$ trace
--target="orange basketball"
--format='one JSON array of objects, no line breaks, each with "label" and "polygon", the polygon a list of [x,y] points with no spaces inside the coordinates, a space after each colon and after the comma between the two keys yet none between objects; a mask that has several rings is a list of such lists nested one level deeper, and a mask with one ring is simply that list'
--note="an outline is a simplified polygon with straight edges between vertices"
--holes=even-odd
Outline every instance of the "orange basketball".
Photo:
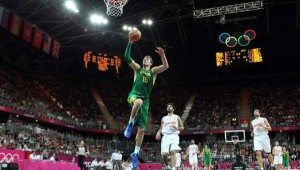
[{"label": "orange basketball", "polygon": [[133,42],[136,41],[140,40],[141,36],[141,32],[137,29],[135,29],[131,30],[128,34],[128,36],[129,40]]}]

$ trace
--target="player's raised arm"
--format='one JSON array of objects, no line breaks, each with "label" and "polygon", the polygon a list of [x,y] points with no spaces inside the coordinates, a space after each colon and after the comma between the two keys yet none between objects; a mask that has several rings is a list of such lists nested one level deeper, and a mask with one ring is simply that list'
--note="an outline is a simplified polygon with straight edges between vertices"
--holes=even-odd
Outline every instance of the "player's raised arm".
[{"label": "player's raised arm", "polygon": [[266,126],[263,126],[263,128],[267,129],[269,131],[273,130],[272,129],[267,119],[265,118],[264,117],[264,122]]},{"label": "player's raised arm", "polygon": [[157,74],[161,73],[169,68],[169,65],[166,57],[165,54],[164,50],[160,47],[156,47],[158,48],[154,51],[158,54],[159,54],[160,58],[161,56],[162,65],[161,65],[154,67],[153,66],[153,71],[156,75]]},{"label": "player's raised arm", "polygon": [[130,55],[131,53],[131,47],[133,43],[129,41],[125,51],[124,58],[125,56],[125,59],[131,68],[136,71],[140,66],[140,65],[135,62]]}]

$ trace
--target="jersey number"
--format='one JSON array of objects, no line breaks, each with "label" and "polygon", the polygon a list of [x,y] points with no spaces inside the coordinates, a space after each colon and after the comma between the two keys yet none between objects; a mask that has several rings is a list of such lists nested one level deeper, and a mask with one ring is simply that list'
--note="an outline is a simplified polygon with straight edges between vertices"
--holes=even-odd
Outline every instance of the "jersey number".
[{"label": "jersey number", "polygon": [[148,78],[144,76],[143,76],[142,80],[144,83],[148,83]]}]

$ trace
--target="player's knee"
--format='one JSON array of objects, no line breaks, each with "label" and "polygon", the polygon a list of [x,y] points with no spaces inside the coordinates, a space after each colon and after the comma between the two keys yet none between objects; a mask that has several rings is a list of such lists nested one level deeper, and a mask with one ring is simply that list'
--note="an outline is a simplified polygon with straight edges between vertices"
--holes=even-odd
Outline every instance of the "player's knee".
[{"label": "player's knee", "polygon": [[166,157],[168,154],[169,153],[162,153],[162,157]]},{"label": "player's knee", "polygon": [[141,99],[136,99],[134,102],[135,105],[141,106],[143,104],[143,100]]},{"label": "player's knee", "polygon": [[256,155],[258,156],[262,156],[261,151],[257,150],[259,151],[256,151]]},{"label": "player's knee", "polygon": [[138,128],[138,132],[140,135],[144,135],[144,130],[140,128]]},{"label": "player's knee", "polygon": [[176,154],[176,151],[172,150],[174,151],[171,151],[171,154],[174,155]]}]

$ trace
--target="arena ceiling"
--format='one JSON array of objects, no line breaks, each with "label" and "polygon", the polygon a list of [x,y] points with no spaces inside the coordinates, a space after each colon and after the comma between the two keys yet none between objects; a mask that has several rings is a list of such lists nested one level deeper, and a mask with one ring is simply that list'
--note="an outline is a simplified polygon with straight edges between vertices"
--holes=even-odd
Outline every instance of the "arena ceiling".
[{"label": "arena ceiling", "polygon": [[[139,28],[143,35],[142,39],[136,43],[133,52],[136,60],[141,63],[142,56],[147,54],[154,55],[154,63],[159,63],[159,58],[155,56],[154,50],[155,46],[161,46],[165,48],[171,67],[161,81],[187,81],[213,79],[223,74],[215,66],[215,52],[224,48],[217,39],[221,32],[242,32],[249,28],[257,30],[257,38],[253,45],[265,48],[265,60],[268,65],[255,66],[254,70],[263,69],[271,63],[275,67],[281,63],[299,63],[299,54],[296,43],[299,39],[300,28],[299,24],[300,16],[299,12],[300,2],[296,0],[264,0],[264,10],[252,11],[226,15],[226,24],[220,24],[220,16],[195,19],[192,14],[194,9],[203,9],[253,1],[245,0],[129,0],[125,6],[123,15],[119,17],[106,16],[106,6],[103,0],[76,0],[80,11],[77,15],[72,13],[65,9],[63,0],[0,0],[0,4],[43,30],[61,43],[61,51],[59,60],[33,47],[18,37],[12,35],[7,31],[0,28],[0,33],[2,46],[1,51],[9,57],[8,61],[26,69],[41,72],[46,72],[91,78],[95,79],[128,81],[127,76],[132,74],[124,62],[119,73],[100,72],[95,69],[84,69],[83,54],[88,50],[122,56],[127,42],[127,33],[121,29],[124,24],[133,25]],[[97,26],[90,23],[89,16],[93,12],[102,13],[110,22],[104,26]],[[233,68],[223,71],[238,76],[245,73],[243,68]],[[141,23],[142,18],[151,18],[154,23],[151,27],[146,26]],[[285,73],[285,69],[292,68],[297,71],[294,66],[286,65],[281,71]]]}]

